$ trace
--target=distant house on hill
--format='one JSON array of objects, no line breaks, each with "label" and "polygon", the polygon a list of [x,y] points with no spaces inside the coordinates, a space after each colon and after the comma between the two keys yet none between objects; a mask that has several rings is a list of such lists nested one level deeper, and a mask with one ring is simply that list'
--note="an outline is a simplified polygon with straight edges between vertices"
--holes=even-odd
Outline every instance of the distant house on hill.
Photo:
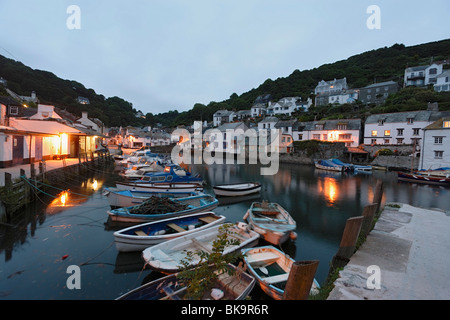
[{"label": "distant house on hill", "polygon": [[404,87],[411,86],[416,86],[420,87],[437,84],[437,76],[443,72],[443,65],[448,63],[448,61],[437,61],[439,62],[434,62],[429,65],[409,67],[405,69],[404,76]]},{"label": "distant house on hill", "polygon": [[213,124],[215,127],[220,125],[224,123],[228,123],[233,121],[234,117],[236,116],[235,112],[227,110],[219,110],[215,112],[213,116]]},{"label": "distant house on hill", "polygon": [[434,86],[434,90],[437,92],[446,91],[450,91],[450,70],[448,70],[437,76],[437,80],[435,85]]},{"label": "distant house on hill", "polygon": [[385,82],[375,83],[359,89],[359,100],[364,104],[380,104],[384,103],[389,95],[398,92],[399,88],[399,83],[392,81],[387,81]]},{"label": "distant house on hill", "polygon": [[81,104],[90,104],[90,102],[88,98],[80,96],[77,97],[77,102]]},{"label": "distant house on hill", "polygon": [[348,89],[347,80],[345,77],[342,79],[336,79],[329,81],[321,80],[318,84],[315,89],[315,96],[316,94],[315,103],[316,106],[321,106],[329,104],[329,97],[335,95],[341,94]]}]

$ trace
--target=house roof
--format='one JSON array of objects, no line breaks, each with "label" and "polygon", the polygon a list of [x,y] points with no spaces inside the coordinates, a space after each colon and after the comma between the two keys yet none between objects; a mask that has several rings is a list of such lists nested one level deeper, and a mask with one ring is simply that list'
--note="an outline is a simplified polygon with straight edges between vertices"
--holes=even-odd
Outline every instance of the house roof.
[{"label": "house roof", "polygon": [[430,66],[428,65],[424,66],[417,66],[406,68],[406,72],[422,71],[428,68]]},{"label": "house roof", "polygon": [[0,96],[0,104],[6,105],[9,106],[20,106],[22,105],[13,99],[7,96]]},{"label": "house roof", "polygon": [[260,120],[260,123],[277,122],[280,120],[276,117],[268,117],[264,118],[261,122]]},{"label": "house roof", "polygon": [[275,124],[275,128],[288,127],[293,127],[294,125],[297,121],[298,120],[286,120],[284,121],[279,121]]},{"label": "house roof", "polygon": [[369,85],[363,88],[373,88],[382,86],[393,85],[398,85],[398,83],[393,81],[386,81],[384,82],[376,83]]},{"label": "house roof", "polygon": [[443,122],[446,121],[450,121],[450,116],[446,117],[444,117],[440,119],[437,120],[424,128],[422,129],[425,130],[442,130],[440,129],[450,130],[450,128],[444,128],[443,126]]},{"label": "house roof", "polygon": [[83,135],[87,134],[81,130],[51,119],[45,120],[19,119],[10,118],[10,126],[18,130],[33,133],[39,133],[44,134],[55,135],[63,133]]},{"label": "house roof", "polygon": [[444,72],[437,76],[437,78],[448,77],[450,77],[450,70],[448,70]]},{"label": "house roof", "polygon": [[227,123],[223,124],[216,128],[219,129],[217,130],[224,131],[229,130],[233,130],[237,128],[242,125],[244,126],[244,130],[245,129],[247,128],[243,122],[235,122],[231,123]]},{"label": "house roof", "polygon": [[323,125],[323,130],[338,130],[338,125],[347,124],[347,130],[360,130],[362,125],[362,119],[338,119],[336,120],[328,120],[314,121],[299,123],[292,127],[294,131],[313,131],[318,130],[315,125],[319,124]]},{"label": "house roof", "polygon": [[219,110],[215,112],[214,115],[215,116],[229,116],[234,113],[233,111],[223,110]]}]

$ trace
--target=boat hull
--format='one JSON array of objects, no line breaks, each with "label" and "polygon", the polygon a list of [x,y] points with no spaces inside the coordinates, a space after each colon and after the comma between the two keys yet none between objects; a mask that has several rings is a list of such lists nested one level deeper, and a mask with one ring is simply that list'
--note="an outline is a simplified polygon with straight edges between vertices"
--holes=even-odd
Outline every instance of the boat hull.
[{"label": "boat hull", "polygon": [[[145,249],[142,254],[143,258],[152,269],[164,273],[175,273],[179,271],[181,266],[181,261],[187,258],[186,252],[189,251],[194,253],[201,251],[211,252],[212,248],[212,244],[217,237],[223,224],[171,240],[165,242]],[[246,228],[244,223],[235,224],[231,227],[232,235],[240,241],[239,245],[235,245],[226,247],[223,252],[224,255],[241,250],[242,248],[255,246],[258,242],[260,237],[258,233]],[[196,266],[200,261],[200,257],[195,254],[191,262],[192,266]],[[238,227],[242,225],[245,227]]]},{"label": "boat hull", "polygon": [[400,181],[416,183],[423,184],[436,185],[441,186],[450,187],[450,178],[448,178],[441,176],[435,176],[419,174],[412,174],[400,172],[398,172],[398,180]]},{"label": "boat hull", "polygon": [[121,190],[126,190],[154,192],[190,192],[203,191],[203,186],[199,183],[145,183],[137,182],[133,183],[121,182],[116,182],[116,187]]},{"label": "boat hull", "polygon": [[260,192],[261,188],[261,184],[257,183],[242,183],[240,184],[236,184],[222,185],[213,187],[214,192],[217,196],[234,197],[243,196],[252,194]]},{"label": "boat hull", "polygon": [[139,207],[139,205],[131,207],[124,207],[107,211],[108,214],[112,222],[138,223],[142,223],[142,222],[159,220],[167,218],[178,217],[201,212],[211,211],[218,206],[218,200],[209,196],[205,195],[194,196],[194,197],[170,199],[176,202],[187,203],[192,200],[197,201],[201,203],[201,200],[206,199],[209,201],[197,206],[192,206],[187,209],[173,212],[159,213],[149,214],[133,213],[129,210],[135,209]]},{"label": "boat hull", "polygon": [[[117,300],[182,300],[184,291],[183,286],[175,287],[178,284],[177,273],[169,275],[167,275],[143,285],[128,292],[115,299]],[[255,278],[246,272],[242,272],[237,276],[225,274],[219,276],[219,280],[213,284],[213,288],[219,288],[225,292],[224,300],[244,300],[250,293],[254,287],[256,282]],[[211,300],[212,298],[210,292],[206,292],[203,300]],[[229,263],[229,268],[233,269],[236,273],[237,268]]]},{"label": "boat hull", "polygon": [[[224,223],[226,219],[224,216],[219,216],[211,212],[206,212],[204,213],[199,213],[186,216],[160,220],[130,227],[114,232],[114,238],[116,247],[119,252],[130,252],[141,251],[151,246],[186,235],[196,232]],[[171,229],[170,224],[173,223],[182,228],[186,228],[186,232],[178,232],[170,233],[165,230]],[[201,224],[202,220],[211,221],[208,223],[191,229],[187,226]],[[147,235],[142,235],[141,231]]]},{"label": "boat hull", "polygon": [[271,217],[264,213],[264,209],[261,209],[261,203],[254,202],[244,216],[244,220],[247,220],[252,229],[263,237],[264,240],[274,245],[279,245],[287,241],[296,228],[296,222],[286,210],[276,203],[267,203],[268,207],[273,209],[276,213]]}]

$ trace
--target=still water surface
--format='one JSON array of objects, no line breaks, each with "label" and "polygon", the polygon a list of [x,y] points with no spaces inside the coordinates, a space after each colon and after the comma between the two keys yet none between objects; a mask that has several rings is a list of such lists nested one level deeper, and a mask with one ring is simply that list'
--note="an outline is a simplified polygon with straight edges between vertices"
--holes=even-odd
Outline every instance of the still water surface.
[{"label": "still water surface", "polygon": [[[88,179],[66,180],[71,192],[64,198],[42,197],[10,221],[6,221],[3,216],[0,225],[0,300],[16,299],[31,300],[113,299],[134,288],[162,275],[145,268],[139,253],[118,253],[114,245],[113,232],[119,228],[109,223],[106,211],[109,207],[107,199],[102,193],[102,186],[113,186],[117,176],[111,173],[97,173]],[[371,203],[376,179],[382,179],[384,183],[384,193],[383,202],[399,202],[427,208],[437,208],[450,211],[449,189],[397,182],[395,173],[375,171],[371,174],[352,175],[328,173],[316,170],[310,166],[281,164],[279,172],[273,176],[261,176],[258,165],[233,165],[191,166],[192,172],[199,172],[206,181],[205,192],[213,194],[211,185],[247,181],[260,181],[263,186],[260,195],[237,203],[223,202],[214,212],[226,216],[229,221],[241,221],[246,211],[253,201],[266,200],[279,203],[288,210],[297,222],[297,239],[284,244],[282,249],[297,260],[320,260],[316,278],[320,284],[324,282],[328,273],[330,261],[338,249],[343,229],[348,218],[360,215],[365,205]],[[81,266],[81,289],[67,289],[66,282],[70,275],[66,269],[71,265]],[[264,298],[259,291],[252,296]],[[56,195],[62,190],[54,189],[52,193]]]}]

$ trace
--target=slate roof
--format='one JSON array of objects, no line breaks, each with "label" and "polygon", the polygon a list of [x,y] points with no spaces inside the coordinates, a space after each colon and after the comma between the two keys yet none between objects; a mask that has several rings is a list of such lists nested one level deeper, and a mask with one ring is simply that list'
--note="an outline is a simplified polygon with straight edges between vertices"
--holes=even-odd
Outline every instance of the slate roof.
[{"label": "slate roof", "polygon": [[337,130],[339,124],[347,124],[347,130],[361,130],[362,126],[362,119],[338,119],[336,120],[325,120],[305,122],[299,122],[294,125],[293,128],[294,131],[321,131],[315,128],[317,124],[323,124],[323,130]]},{"label": "slate roof", "polygon": [[444,128],[443,126],[443,122],[446,121],[450,121],[450,116],[448,116],[442,118],[423,128],[423,130],[439,130],[443,129],[450,130],[450,128]]}]

